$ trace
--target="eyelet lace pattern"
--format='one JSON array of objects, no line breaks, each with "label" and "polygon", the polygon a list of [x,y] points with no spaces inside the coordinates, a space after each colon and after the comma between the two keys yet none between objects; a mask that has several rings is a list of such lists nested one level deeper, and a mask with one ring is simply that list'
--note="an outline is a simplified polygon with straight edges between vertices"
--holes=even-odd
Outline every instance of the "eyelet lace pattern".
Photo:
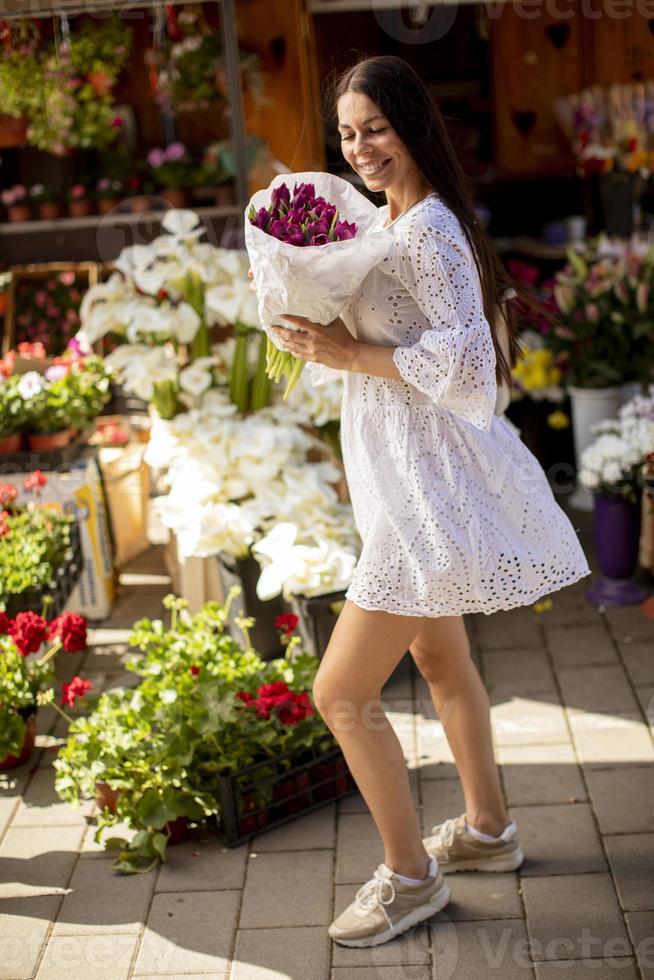
[{"label": "eyelet lace pattern", "polygon": [[352,334],[363,341],[397,348],[392,356],[402,378],[392,379],[345,371],[341,421],[343,459],[356,525],[364,545],[346,596],[362,608],[415,616],[437,616],[492,612],[528,604],[591,573],[574,528],[557,503],[540,464],[505,420],[493,414],[496,399],[495,358],[489,325],[483,314],[477,269],[457,217],[432,194],[392,223],[393,245],[389,255],[368,274],[341,316]]}]

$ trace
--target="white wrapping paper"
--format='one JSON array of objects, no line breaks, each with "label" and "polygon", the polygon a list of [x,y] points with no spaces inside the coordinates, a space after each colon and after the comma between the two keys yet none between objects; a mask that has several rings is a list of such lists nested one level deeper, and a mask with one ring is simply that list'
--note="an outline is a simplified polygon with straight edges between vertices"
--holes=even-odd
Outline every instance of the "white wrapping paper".
[{"label": "white wrapping paper", "polygon": [[[286,349],[282,341],[271,333],[270,328],[278,324],[292,329],[292,325],[281,318],[283,314],[302,316],[320,324],[328,324],[340,315],[352,294],[368,273],[388,252],[392,243],[392,235],[380,225],[377,207],[345,179],[321,172],[278,174],[267,189],[254,193],[245,212],[245,240],[257,294],[259,315],[263,328],[279,349]],[[357,233],[353,239],[316,246],[296,246],[281,242],[250,223],[247,214],[252,205],[257,210],[269,206],[273,189],[285,182],[292,195],[294,184],[314,183],[316,194],[338,207],[339,219],[357,224]],[[313,382],[319,384],[343,373],[315,362],[308,362]]]}]

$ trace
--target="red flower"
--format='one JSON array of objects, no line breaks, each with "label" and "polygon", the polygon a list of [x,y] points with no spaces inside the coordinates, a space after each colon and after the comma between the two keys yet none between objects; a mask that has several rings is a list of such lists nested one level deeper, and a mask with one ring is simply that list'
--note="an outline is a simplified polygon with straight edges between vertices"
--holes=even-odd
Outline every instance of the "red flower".
[{"label": "red flower", "polygon": [[9,527],[5,520],[0,517],[0,537],[4,537],[9,534]]},{"label": "red flower", "polygon": [[279,681],[263,685],[258,688],[258,694],[260,698],[275,698],[281,695],[286,695],[290,693],[290,691],[287,683],[283,681]]},{"label": "red flower", "polygon": [[28,491],[40,488],[46,485],[48,481],[48,479],[42,471],[36,470],[26,478],[23,484],[24,489]]},{"label": "red flower", "polygon": [[291,634],[296,627],[299,621],[299,617],[292,613],[283,613],[276,617],[274,624],[276,628],[283,629],[287,636]]},{"label": "red flower", "polygon": [[237,692],[236,697],[240,699],[245,705],[250,705],[253,701],[253,696],[249,692],[245,691]]},{"label": "red flower", "polygon": [[157,293],[157,297],[162,300],[164,300],[169,298],[169,294],[166,289],[162,288],[160,288]]},{"label": "red flower", "polygon": [[73,708],[77,699],[83,697],[93,686],[89,681],[79,676],[75,676],[69,683],[62,684],[62,697],[59,703]]},{"label": "red flower", "polygon": [[87,623],[85,618],[76,612],[64,612],[49,623],[48,639],[53,639],[58,636],[61,640],[64,650],[68,652],[78,652],[87,648]]},{"label": "red flower", "polygon": [[195,665],[191,665],[190,669],[190,673],[194,676],[197,676],[200,672],[200,671],[199,667]]},{"label": "red flower", "polygon": [[6,483],[0,483],[0,506],[4,507],[12,504],[15,500],[19,491],[15,485]]},{"label": "red flower", "polygon": [[629,152],[633,152],[637,149],[638,143],[637,138],[632,136],[628,139],[627,144],[627,148]]},{"label": "red flower", "polygon": [[31,611],[25,611],[17,614],[9,629],[9,633],[22,656],[26,656],[37,651],[46,638],[48,630],[48,624],[41,616]]},{"label": "red flower", "polygon": [[0,635],[5,635],[10,633],[10,629],[12,621],[9,616],[5,612],[0,610]]}]

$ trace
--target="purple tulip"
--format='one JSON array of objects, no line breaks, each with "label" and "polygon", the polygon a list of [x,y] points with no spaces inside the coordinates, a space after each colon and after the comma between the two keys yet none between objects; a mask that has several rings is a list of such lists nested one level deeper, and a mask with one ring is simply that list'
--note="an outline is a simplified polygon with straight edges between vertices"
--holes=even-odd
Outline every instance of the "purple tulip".
[{"label": "purple tulip", "polygon": [[270,212],[265,208],[263,207],[258,210],[254,216],[254,220],[250,219],[254,225],[263,231],[266,231],[271,217]]},{"label": "purple tulip", "polygon": [[328,244],[330,240],[328,234],[320,234],[312,237],[308,240],[307,244],[310,246],[319,246],[323,245]]},{"label": "purple tulip", "polygon": [[305,237],[301,227],[300,226],[291,224],[287,228],[283,240],[289,244],[298,245],[305,245]]},{"label": "purple tulip", "polygon": [[343,241],[351,239],[355,237],[357,229],[356,223],[349,223],[345,220],[337,221],[334,227],[334,239],[336,240]]},{"label": "purple tulip", "polygon": [[330,228],[329,222],[323,218],[319,220],[309,223],[306,228],[306,235],[308,239],[318,236],[328,236]]},{"label": "purple tulip", "polygon": [[294,185],[293,197],[291,203],[291,209],[304,208],[306,204],[312,205],[315,197],[315,186],[309,182],[305,184]]},{"label": "purple tulip", "polygon": [[280,240],[285,241],[287,232],[287,225],[286,221],[279,219],[273,219],[273,220],[268,229],[268,233],[272,236]]},{"label": "purple tulip", "polygon": [[284,182],[277,187],[273,189],[271,197],[272,205],[273,209],[280,209],[282,205],[286,205],[285,211],[290,203],[290,190]]}]

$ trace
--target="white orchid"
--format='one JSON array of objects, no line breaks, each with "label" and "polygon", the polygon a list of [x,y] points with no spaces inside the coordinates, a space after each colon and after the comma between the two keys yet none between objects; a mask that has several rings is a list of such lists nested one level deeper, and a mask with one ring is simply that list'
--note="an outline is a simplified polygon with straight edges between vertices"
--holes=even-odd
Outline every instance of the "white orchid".
[{"label": "white orchid", "polygon": [[127,392],[147,401],[152,399],[155,383],[163,381],[173,381],[177,378],[178,367],[176,353],[168,346],[151,347],[144,344],[125,344],[118,347],[105,358],[105,363],[120,375],[123,386]]},{"label": "white orchid", "polygon": [[211,387],[213,380],[211,369],[214,363],[214,356],[208,356],[210,357],[198,358],[180,372],[179,377],[179,384],[182,391],[196,398],[200,397]]},{"label": "white orchid", "polygon": [[222,325],[228,325],[237,323],[260,329],[260,324],[256,296],[250,288],[247,279],[234,278],[208,289],[205,298],[205,308],[206,314],[210,321]]}]

